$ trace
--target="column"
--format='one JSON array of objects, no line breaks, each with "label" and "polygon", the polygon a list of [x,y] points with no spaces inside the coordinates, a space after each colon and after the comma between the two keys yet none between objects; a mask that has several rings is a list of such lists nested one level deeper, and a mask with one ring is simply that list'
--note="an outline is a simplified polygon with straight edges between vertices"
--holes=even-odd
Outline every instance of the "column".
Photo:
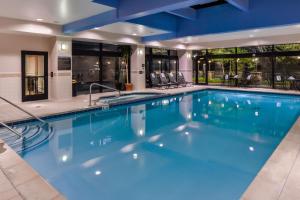
[{"label": "column", "polygon": [[141,90],[145,89],[145,85],[146,80],[145,73],[145,47],[143,46],[132,46],[131,65],[130,75],[131,77],[131,82],[133,85],[133,90]]},{"label": "column", "polygon": [[179,71],[183,73],[185,78],[187,82],[193,82],[193,66],[192,55],[192,51],[190,50],[178,50],[179,62]]}]

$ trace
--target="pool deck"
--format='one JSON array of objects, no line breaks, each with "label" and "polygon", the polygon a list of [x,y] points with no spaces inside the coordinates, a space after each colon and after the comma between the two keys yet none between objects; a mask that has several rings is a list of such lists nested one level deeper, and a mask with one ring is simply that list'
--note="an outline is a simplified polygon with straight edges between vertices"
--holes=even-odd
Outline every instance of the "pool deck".
[{"label": "pool deck", "polygon": [[[273,200],[277,199],[284,200],[295,200],[300,199],[300,116],[296,122],[285,137],[245,192],[241,198],[245,200]],[[56,189],[49,184],[29,165],[16,153],[0,140],[0,199],[39,199],[44,200],[61,199],[65,199]],[[88,95],[84,95],[63,101],[43,101],[17,104],[21,107],[40,117],[90,109],[88,106]],[[163,90],[149,89],[138,92],[161,92],[171,94],[176,94],[200,90],[209,88],[212,89],[226,89],[240,91],[247,91],[286,94],[300,94],[300,92],[295,91],[251,88],[233,88],[213,86],[194,86],[192,87],[180,88]],[[28,119],[27,115],[4,103],[0,103],[0,121],[10,122]],[[107,96],[114,93],[106,93],[104,94],[97,94],[93,95],[93,99],[103,96]],[[98,104],[96,107],[103,106]]]}]

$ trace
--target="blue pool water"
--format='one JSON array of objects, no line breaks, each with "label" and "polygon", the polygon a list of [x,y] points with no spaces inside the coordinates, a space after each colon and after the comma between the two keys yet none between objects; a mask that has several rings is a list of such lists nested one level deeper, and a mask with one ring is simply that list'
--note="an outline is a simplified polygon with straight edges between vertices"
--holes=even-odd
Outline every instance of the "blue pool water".
[{"label": "blue pool water", "polygon": [[55,133],[49,142],[23,155],[26,160],[47,180],[69,199],[134,200],[197,200],[202,199],[219,200],[238,200],[261,168],[288,131],[299,115],[300,107],[300,97],[292,96],[207,90],[193,93],[111,108],[105,111],[93,111],[57,117],[48,120],[55,129]]}]

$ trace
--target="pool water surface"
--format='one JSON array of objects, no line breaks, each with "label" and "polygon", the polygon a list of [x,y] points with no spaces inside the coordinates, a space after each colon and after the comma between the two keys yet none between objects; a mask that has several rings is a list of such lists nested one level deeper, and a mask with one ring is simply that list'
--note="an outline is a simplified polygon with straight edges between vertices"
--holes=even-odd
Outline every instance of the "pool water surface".
[{"label": "pool water surface", "polygon": [[137,200],[197,200],[202,199],[219,200],[238,200],[299,116],[300,106],[300,98],[296,96],[254,93],[206,90],[188,94],[169,97],[121,106],[113,107],[108,110],[97,110],[52,118],[47,120],[53,127],[55,131],[54,135],[48,142],[37,148],[22,155],[41,175],[68,199]]}]

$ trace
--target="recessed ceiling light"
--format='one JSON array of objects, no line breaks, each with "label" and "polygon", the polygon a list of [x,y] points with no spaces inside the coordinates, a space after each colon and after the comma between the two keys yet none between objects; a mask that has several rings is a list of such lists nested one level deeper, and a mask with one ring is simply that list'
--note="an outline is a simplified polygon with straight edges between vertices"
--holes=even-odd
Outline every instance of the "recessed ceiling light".
[{"label": "recessed ceiling light", "polygon": [[36,19],[36,21],[41,22],[45,20],[41,18],[37,18],[39,19]]},{"label": "recessed ceiling light", "polygon": [[99,27],[95,27],[94,30],[99,30]]},{"label": "recessed ceiling light", "polygon": [[137,33],[133,33],[132,35],[137,36]]}]

